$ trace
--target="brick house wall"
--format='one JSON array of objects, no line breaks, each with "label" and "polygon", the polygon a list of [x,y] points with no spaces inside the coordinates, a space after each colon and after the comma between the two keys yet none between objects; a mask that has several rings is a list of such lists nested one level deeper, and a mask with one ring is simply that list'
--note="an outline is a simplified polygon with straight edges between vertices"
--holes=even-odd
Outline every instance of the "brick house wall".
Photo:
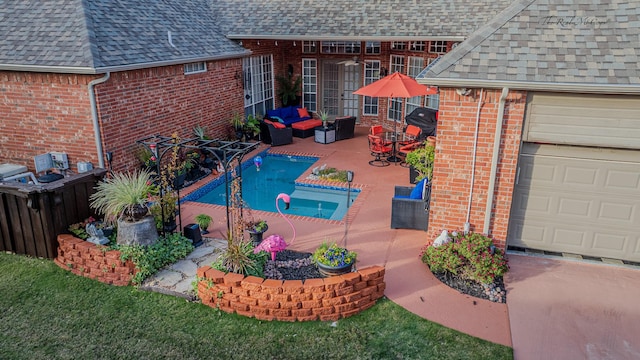
[{"label": "brick house wall", "polygon": [[[242,83],[234,75],[243,73],[241,58],[207,62],[207,72],[189,75],[184,74],[183,65],[170,66],[112,73],[109,81],[95,86],[104,151],[114,151],[114,171],[138,168],[138,162],[134,155],[136,140],[155,134],[170,136],[175,131],[182,137],[193,137],[193,128],[198,125],[206,127],[210,137],[229,138],[230,134],[230,120],[234,111],[243,113]],[[67,153],[71,169],[77,171],[77,161],[90,161],[97,168],[98,162],[88,89],[89,82],[103,75],[85,75],[13,72],[0,72],[0,111],[2,118],[0,125],[0,163],[13,163],[27,166],[31,172],[35,170],[33,159],[35,155],[55,151]]]},{"label": "brick house wall", "polygon": [[[454,89],[440,88],[440,109],[437,132],[437,141],[433,175],[432,194],[427,239],[432,241],[444,230],[462,230],[466,221],[472,174],[473,148],[479,89],[474,90],[470,96],[459,96]],[[492,220],[490,226],[490,232],[497,246],[505,248],[512,197],[515,182],[526,100],[526,92],[510,91],[505,104],[501,144],[496,177]],[[471,230],[475,232],[483,232],[485,210],[487,199],[497,117],[501,90],[485,90],[480,115],[480,121],[477,146],[475,176],[470,215]]]},{"label": "brick house wall", "polygon": [[53,151],[67,152],[70,162],[91,161],[96,165],[97,161],[88,89],[88,84],[96,75],[78,75],[62,74],[15,72],[1,71],[0,76],[0,142],[0,163],[12,163],[26,166],[35,173],[34,156]]},{"label": "brick house wall", "polygon": [[205,127],[209,136],[213,138],[228,138],[232,137],[230,121],[234,112],[243,113],[243,96],[241,80],[236,79],[236,73],[242,74],[242,59],[232,59],[207,63],[207,72],[185,75],[183,65],[170,66],[114,73],[108,81],[96,86],[97,98],[105,146],[105,151],[114,151],[113,164],[114,170],[118,170],[138,168],[140,164],[134,155],[137,147],[136,140],[156,134],[170,136],[175,132],[182,138],[193,137],[193,128],[199,125]]}]

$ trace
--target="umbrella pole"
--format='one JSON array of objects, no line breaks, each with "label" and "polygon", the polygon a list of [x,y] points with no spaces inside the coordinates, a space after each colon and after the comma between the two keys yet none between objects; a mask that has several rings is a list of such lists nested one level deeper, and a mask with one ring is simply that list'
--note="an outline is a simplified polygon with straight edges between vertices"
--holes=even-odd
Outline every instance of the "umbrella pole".
[{"label": "umbrella pole", "polygon": [[[392,156],[387,157],[387,161],[392,162],[396,165],[397,165],[397,163],[401,161],[401,159],[395,155],[397,155],[397,143],[398,139],[397,132],[397,121],[393,118],[394,124],[394,136],[392,144]],[[402,122],[402,112],[403,110],[401,108],[401,119],[400,119]],[[392,99],[392,103],[393,105],[393,101]]]}]

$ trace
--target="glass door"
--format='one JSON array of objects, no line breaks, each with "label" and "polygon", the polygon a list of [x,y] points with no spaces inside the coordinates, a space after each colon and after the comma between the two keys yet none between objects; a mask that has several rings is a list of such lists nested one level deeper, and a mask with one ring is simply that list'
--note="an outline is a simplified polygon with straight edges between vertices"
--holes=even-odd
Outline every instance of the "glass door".
[{"label": "glass door", "polygon": [[342,114],[345,116],[355,116],[358,120],[359,110],[358,94],[357,96],[352,93],[360,87],[360,71],[361,65],[357,65],[353,66],[344,66],[343,77],[342,104]]},{"label": "glass door", "polygon": [[337,116],[353,116],[358,117],[359,113],[359,102],[358,96],[352,93],[360,87],[360,69],[361,65],[352,65],[348,66],[332,61],[324,61],[322,67],[323,71],[322,88],[322,103],[323,105],[321,110],[327,111],[329,115],[333,118]]}]

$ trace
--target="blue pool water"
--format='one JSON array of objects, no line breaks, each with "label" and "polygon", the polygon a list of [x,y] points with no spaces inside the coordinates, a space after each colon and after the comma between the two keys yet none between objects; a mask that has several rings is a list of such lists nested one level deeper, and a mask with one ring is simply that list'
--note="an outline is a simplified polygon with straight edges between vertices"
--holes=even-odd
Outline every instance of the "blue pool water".
[{"label": "blue pool water", "polygon": [[[295,180],[300,176],[318,160],[314,157],[308,157],[262,154],[263,163],[258,172],[253,162],[253,158],[248,160],[243,166],[242,175],[242,193],[244,202],[252,209],[272,212],[276,212],[275,199],[279,193],[289,194],[291,198],[290,208],[285,210],[284,202],[280,201],[280,209],[286,214],[336,220],[342,219],[347,211],[347,188],[321,186],[306,184],[296,184]],[[204,203],[222,205],[226,205],[226,196],[224,178],[206,185],[184,199]],[[359,190],[352,189],[349,197],[351,202],[358,196]]]}]

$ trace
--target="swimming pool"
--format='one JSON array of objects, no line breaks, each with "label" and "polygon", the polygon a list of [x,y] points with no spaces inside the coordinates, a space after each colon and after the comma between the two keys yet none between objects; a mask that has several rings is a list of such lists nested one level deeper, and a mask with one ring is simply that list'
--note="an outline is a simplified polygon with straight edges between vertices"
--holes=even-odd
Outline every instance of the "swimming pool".
[{"label": "swimming pool", "polygon": [[[251,158],[243,164],[242,177],[242,184],[243,200],[252,209],[273,212],[277,212],[275,205],[275,199],[279,193],[289,194],[291,198],[290,208],[285,211],[282,202],[279,207],[287,214],[334,220],[341,220],[347,212],[347,188],[301,183],[296,183],[296,179],[300,176],[316,162],[319,158],[264,153],[260,155],[264,161],[258,171]],[[213,181],[184,198],[183,201],[191,201],[221,205],[226,205],[226,197],[224,176]],[[359,189],[352,189],[349,197],[352,203],[359,193]]]}]

